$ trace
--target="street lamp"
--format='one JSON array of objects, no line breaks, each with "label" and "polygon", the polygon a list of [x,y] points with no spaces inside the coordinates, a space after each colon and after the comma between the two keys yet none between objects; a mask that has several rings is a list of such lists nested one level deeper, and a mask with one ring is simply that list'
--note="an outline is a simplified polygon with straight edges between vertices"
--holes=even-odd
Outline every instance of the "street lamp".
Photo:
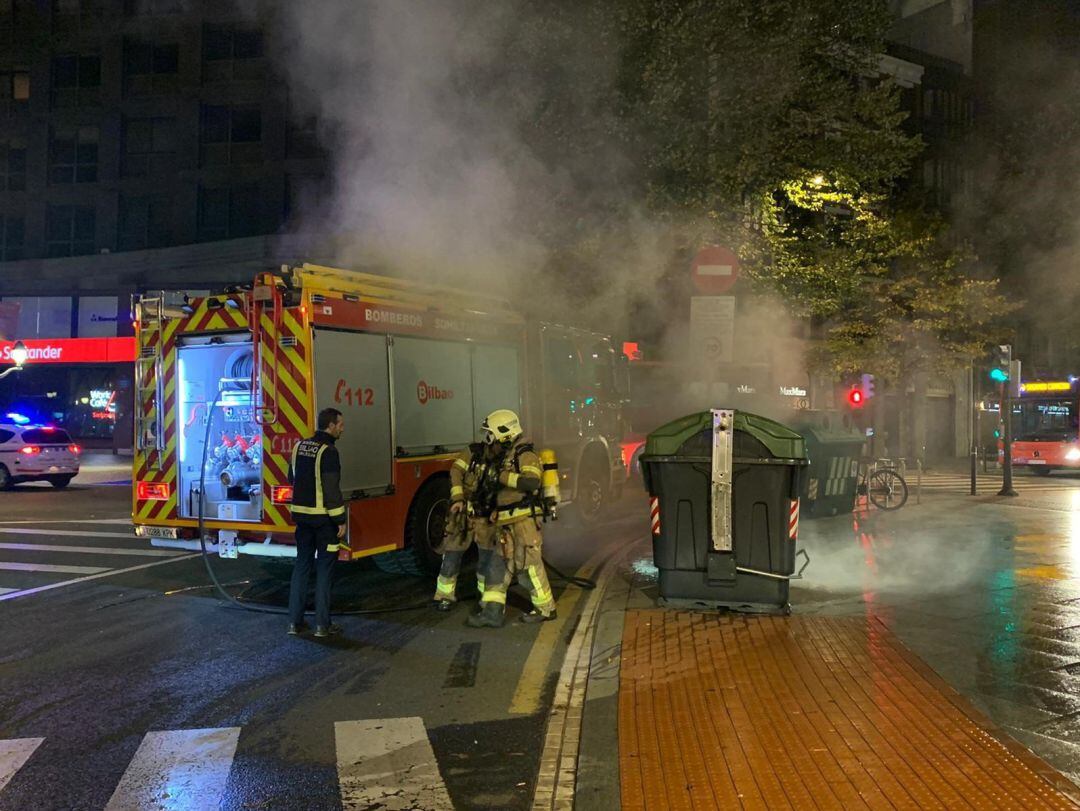
[{"label": "street lamp", "polygon": [[28,358],[29,354],[27,349],[22,341],[16,341],[9,353],[10,358],[15,365],[0,373],[0,380],[15,372],[21,370]]}]

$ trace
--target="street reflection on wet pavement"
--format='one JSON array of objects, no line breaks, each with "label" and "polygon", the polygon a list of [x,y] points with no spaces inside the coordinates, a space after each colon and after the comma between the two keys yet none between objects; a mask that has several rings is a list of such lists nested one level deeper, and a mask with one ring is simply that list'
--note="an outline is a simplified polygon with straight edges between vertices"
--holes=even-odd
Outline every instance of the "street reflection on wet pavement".
[{"label": "street reflection on wet pavement", "polygon": [[1080,489],[1006,501],[989,498],[936,497],[893,513],[874,511],[803,523],[800,541],[813,558],[804,580],[793,585],[791,600],[795,613],[846,616],[863,613],[881,620],[904,644],[1001,727],[1076,782],[1080,782]]}]

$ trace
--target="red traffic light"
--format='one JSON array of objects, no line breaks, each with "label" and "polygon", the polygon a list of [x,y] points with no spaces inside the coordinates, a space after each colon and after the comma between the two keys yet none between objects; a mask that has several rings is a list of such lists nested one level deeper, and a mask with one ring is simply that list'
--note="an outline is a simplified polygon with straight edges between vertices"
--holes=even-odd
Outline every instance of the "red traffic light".
[{"label": "red traffic light", "polygon": [[848,403],[851,407],[856,408],[862,407],[864,403],[864,394],[861,389],[854,387],[848,391],[847,398]]}]

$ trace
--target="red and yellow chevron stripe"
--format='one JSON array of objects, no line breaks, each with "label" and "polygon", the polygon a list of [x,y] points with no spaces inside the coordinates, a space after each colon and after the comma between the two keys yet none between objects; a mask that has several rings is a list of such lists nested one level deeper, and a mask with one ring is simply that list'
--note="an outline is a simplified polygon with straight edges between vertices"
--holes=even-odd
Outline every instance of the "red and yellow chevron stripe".
[{"label": "red and yellow chevron stripe", "polygon": [[[142,410],[147,425],[155,425],[159,408],[162,415],[162,435],[161,450],[153,448],[137,449],[133,464],[134,482],[165,483],[169,488],[169,498],[165,500],[139,499],[137,487],[133,487],[133,521],[138,524],[170,523],[178,519],[176,483],[177,479],[176,445],[177,441],[176,360],[176,344],[178,335],[228,331],[246,331],[248,326],[243,297],[232,297],[241,307],[237,309],[223,306],[224,298],[217,298],[218,306],[211,308],[209,299],[197,300],[193,312],[184,318],[166,319],[161,322],[149,321],[137,324],[137,340],[142,369],[138,385],[139,406]],[[158,402],[158,375],[160,375],[161,402]]]}]

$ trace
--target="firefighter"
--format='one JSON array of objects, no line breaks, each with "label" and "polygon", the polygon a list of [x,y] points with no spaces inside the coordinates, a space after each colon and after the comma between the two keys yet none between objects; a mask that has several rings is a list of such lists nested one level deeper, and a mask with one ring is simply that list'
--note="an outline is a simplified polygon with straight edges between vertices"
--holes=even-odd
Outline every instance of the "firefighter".
[{"label": "firefighter", "polygon": [[347,521],[346,509],[340,487],[340,459],[335,443],[344,431],[343,414],[336,409],[326,408],[318,413],[316,434],[294,446],[289,471],[289,481],[293,486],[293,498],[290,508],[296,527],[295,535],[297,555],[290,586],[288,635],[300,634],[306,627],[303,620],[309,578],[313,564],[316,571],[315,637],[323,638],[340,632],[340,628],[330,622],[331,573],[340,549],[349,549],[345,540]]},{"label": "firefighter", "polygon": [[480,487],[484,482],[497,481],[498,471],[494,464],[497,458],[494,446],[484,443],[473,443],[459,454],[451,468],[450,511],[442,548],[442,560],[434,597],[436,609],[444,612],[452,609],[456,601],[456,585],[464,554],[474,541],[480,550],[477,566],[477,587],[482,596],[485,585],[484,576],[495,541],[495,528],[489,517],[494,505],[485,506],[486,492],[490,487]]},{"label": "firefighter", "polygon": [[507,591],[515,577],[529,592],[534,608],[520,619],[529,624],[556,619],[555,604],[543,562],[541,526],[544,506],[541,490],[542,470],[540,459],[530,443],[524,440],[520,421],[514,412],[506,409],[493,412],[483,422],[484,440],[494,451],[494,490],[493,509],[490,516],[495,526],[496,549],[489,559],[479,613],[469,616],[468,625],[475,627],[499,627],[503,624]]}]

